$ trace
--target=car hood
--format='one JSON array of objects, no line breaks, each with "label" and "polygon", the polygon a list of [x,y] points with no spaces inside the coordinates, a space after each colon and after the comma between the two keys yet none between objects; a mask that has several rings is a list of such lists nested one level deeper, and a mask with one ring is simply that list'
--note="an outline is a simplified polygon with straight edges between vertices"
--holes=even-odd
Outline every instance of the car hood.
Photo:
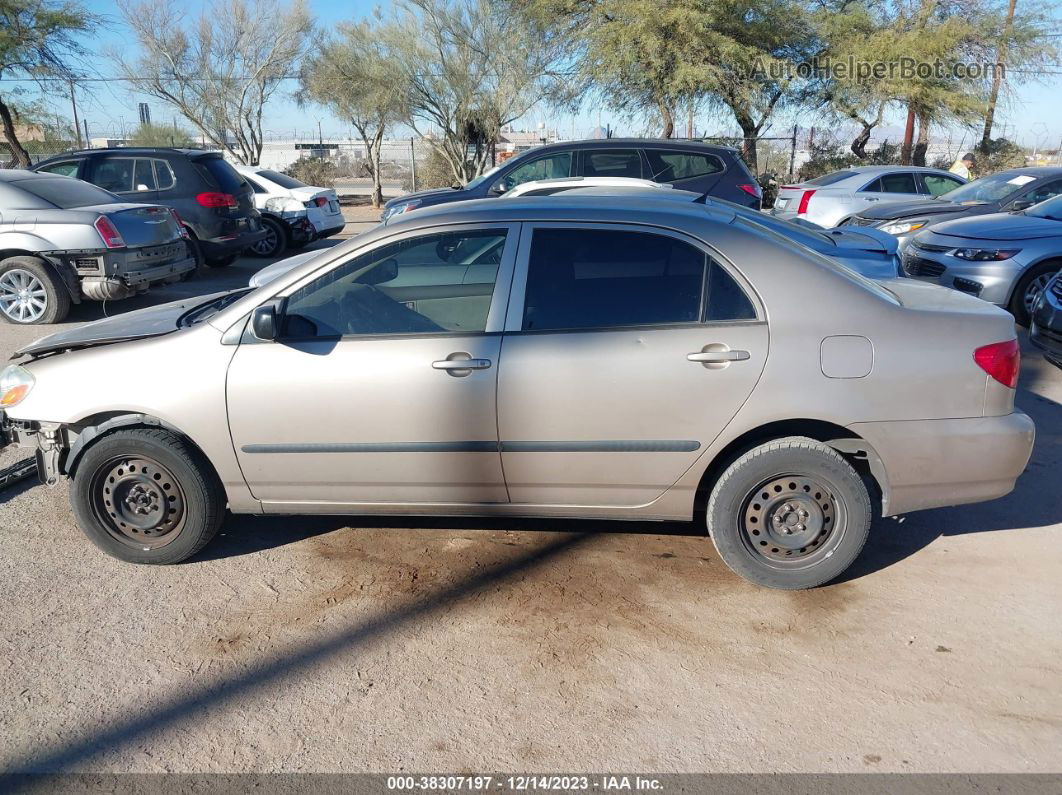
[{"label": "car hood", "polygon": [[839,250],[839,254],[845,250],[879,251],[888,255],[894,254],[898,246],[898,241],[896,237],[877,229],[864,227],[839,227],[821,231],[830,236]]},{"label": "car hood", "polygon": [[976,217],[951,219],[935,225],[933,230],[936,234],[985,240],[1003,240],[1008,241],[1058,237],[1062,237],[1062,222],[1054,220],[1009,213],[994,213]]},{"label": "car hood", "polygon": [[936,215],[960,212],[969,209],[970,205],[964,205],[946,201],[930,199],[924,199],[900,202],[890,202],[863,209],[859,213],[860,217],[871,219],[887,220],[905,218],[920,215]]},{"label": "car hood", "polygon": [[190,310],[225,295],[230,291],[215,294],[197,296],[169,303],[125,313],[46,336],[16,351],[11,358],[15,359],[24,356],[40,356],[46,354],[168,334],[178,330],[178,320]]},{"label": "car hood", "polygon": [[448,197],[463,192],[463,189],[445,188],[440,189],[435,189],[425,190],[404,194],[402,196],[391,199],[385,205],[386,208],[415,199],[422,200],[446,196]]}]

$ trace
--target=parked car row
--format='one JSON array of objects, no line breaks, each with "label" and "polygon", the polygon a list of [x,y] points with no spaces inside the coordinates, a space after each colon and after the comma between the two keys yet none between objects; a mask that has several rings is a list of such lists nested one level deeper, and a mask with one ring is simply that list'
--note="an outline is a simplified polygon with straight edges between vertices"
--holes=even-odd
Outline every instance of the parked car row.
[{"label": "parked car row", "polygon": [[248,249],[259,256],[273,256],[342,230],[344,221],[334,190],[313,188],[280,173],[258,167],[231,167],[218,152],[157,148],[124,148],[73,151],[39,163],[32,171],[0,170],[0,319],[21,325],[61,322],[73,302],[119,300],[194,275],[200,264],[223,268]]},{"label": "parked car row", "polygon": [[[0,373],[0,441],[35,450],[44,482],[69,478],[75,512],[86,535],[105,552],[132,563],[172,563],[191,557],[213,538],[226,514],[471,514],[689,521],[703,505],[711,538],[725,564],[752,582],[775,588],[806,588],[839,577],[859,555],[875,517],[996,498],[1010,492],[1031,454],[1035,428],[1013,404],[1021,359],[1012,316],[984,300],[900,275],[894,238],[869,227],[819,231],[681,187],[594,185],[569,173],[537,194],[455,202],[391,213],[384,224],[328,250],[304,253],[253,287],[135,312],[46,337],[19,350],[20,362]],[[882,267],[881,279],[868,279],[848,265]]]}]

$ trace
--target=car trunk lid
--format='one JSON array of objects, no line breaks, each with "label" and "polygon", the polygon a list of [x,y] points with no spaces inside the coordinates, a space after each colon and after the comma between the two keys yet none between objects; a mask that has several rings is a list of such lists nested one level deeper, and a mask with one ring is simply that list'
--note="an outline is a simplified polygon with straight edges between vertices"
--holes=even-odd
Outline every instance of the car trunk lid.
[{"label": "car trunk lid", "polygon": [[128,248],[136,248],[170,243],[182,236],[173,214],[169,208],[155,205],[135,204],[112,204],[92,206],[78,209],[94,211],[107,218],[119,233]]}]

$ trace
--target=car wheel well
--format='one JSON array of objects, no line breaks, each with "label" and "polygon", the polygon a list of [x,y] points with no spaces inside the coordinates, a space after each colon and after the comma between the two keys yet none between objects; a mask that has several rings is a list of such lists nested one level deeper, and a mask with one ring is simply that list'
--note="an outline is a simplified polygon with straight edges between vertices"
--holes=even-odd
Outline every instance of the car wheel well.
[{"label": "car wheel well", "polygon": [[731,463],[751,449],[767,442],[782,438],[796,436],[807,437],[826,444],[835,449],[850,463],[863,478],[871,491],[873,500],[880,509],[887,505],[888,483],[884,467],[877,453],[869,443],[851,430],[827,421],[810,419],[792,419],[769,423],[743,433],[725,446],[713,459],[703,473],[697,488],[694,511],[703,512],[715,483]]},{"label": "car wheel well", "polygon": [[78,464],[86,452],[99,441],[116,432],[138,428],[163,429],[172,433],[179,437],[198,452],[211,468],[212,472],[220,482],[220,477],[209,458],[194,440],[178,428],[167,422],[146,414],[133,414],[125,412],[104,412],[84,418],[74,426],[76,434],[71,443],[61,467],[63,474],[70,478],[75,475]]}]

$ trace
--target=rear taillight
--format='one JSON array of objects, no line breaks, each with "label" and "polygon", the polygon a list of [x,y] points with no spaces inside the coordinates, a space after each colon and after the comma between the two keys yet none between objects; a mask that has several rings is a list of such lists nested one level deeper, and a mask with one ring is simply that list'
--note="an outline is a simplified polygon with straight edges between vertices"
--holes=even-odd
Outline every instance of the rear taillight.
[{"label": "rear taillight", "polygon": [[313,200],[317,207],[323,207],[329,203],[328,199],[324,197],[317,197]]},{"label": "rear taillight", "polygon": [[751,184],[739,184],[737,187],[752,196],[758,199],[762,199],[762,194],[758,184],[753,183]]},{"label": "rear taillight", "polygon": [[104,245],[108,248],[120,248],[126,246],[125,242],[120,233],[108,217],[104,216],[99,216],[94,223],[96,229],[102,238]]},{"label": "rear taillight", "polygon": [[1020,369],[1020,348],[1016,338],[1008,341],[995,343],[981,347],[975,350],[973,357],[976,363],[991,377],[1009,388],[1016,388]]},{"label": "rear taillight", "polygon": [[189,236],[188,231],[178,213],[174,208],[170,208],[170,212],[180,232],[181,236],[187,239]]},{"label": "rear taillight", "polygon": [[798,207],[798,214],[803,214],[807,212],[810,200],[816,191],[813,189],[811,190],[805,190],[802,195]]},{"label": "rear taillight", "polygon": [[209,208],[236,208],[238,205],[235,195],[218,192],[204,192],[196,195],[196,200],[201,206]]}]

